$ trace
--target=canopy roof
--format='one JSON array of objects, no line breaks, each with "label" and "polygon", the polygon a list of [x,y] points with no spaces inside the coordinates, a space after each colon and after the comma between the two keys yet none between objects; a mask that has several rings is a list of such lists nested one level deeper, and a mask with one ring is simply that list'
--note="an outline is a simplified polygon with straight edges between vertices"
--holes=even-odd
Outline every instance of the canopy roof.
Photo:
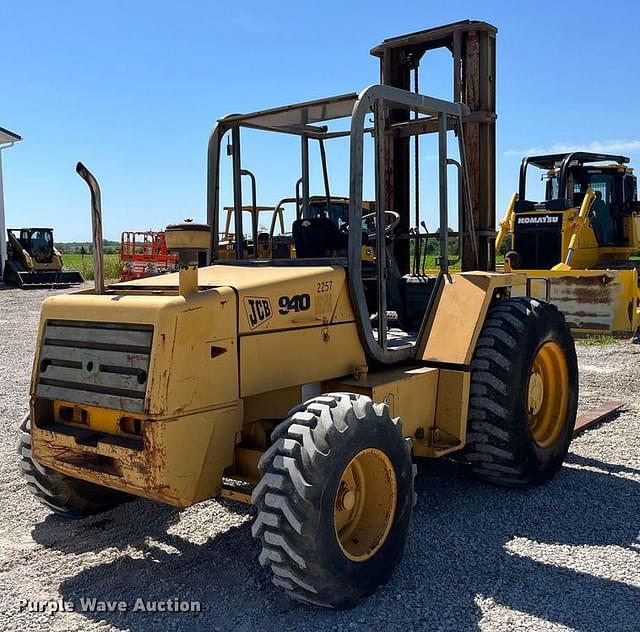
[{"label": "canopy roof", "polygon": [[8,228],[7,230],[14,232],[23,231],[49,231],[53,232],[53,228],[47,227],[24,227],[22,228]]},{"label": "canopy roof", "polygon": [[284,106],[252,113],[227,116],[223,119],[224,123],[240,123],[273,129],[293,127],[303,127],[312,124],[351,116],[354,105],[358,97],[358,93],[350,93],[333,97]]},{"label": "canopy roof", "polygon": [[21,141],[22,137],[4,128],[0,127],[0,144],[4,144],[16,142]]},{"label": "canopy roof", "polygon": [[[437,131],[438,114],[461,117],[469,115],[470,111],[466,105],[451,102],[383,85],[370,85],[359,94],[354,92],[250,113],[228,115],[217,121],[219,125],[227,129],[238,126],[282,132],[315,138],[332,138],[349,135],[349,130],[329,131],[328,126],[318,124],[353,116],[358,100],[367,97],[374,99],[381,98],[397,107],[418,112],[426,116],[406,122],[392,124],[391,128],[411,128],[406,130],[407,134],[417,133],[421,134]],[[417,126],[418,132],[410,131]]]},{"label": "canopy roof", "polygon": [[610,160],[619,163],[624,164],[630,161],[628,157],[617,155],[600,153],[586,152],[567,152],[561,153],[533,156],[531,156],[526,159],[528,163],[533,165],[542,169],[551,169],[560,163],[570,155],[572,161],[576,161],[581,165],[585,163],[605,161]]}]

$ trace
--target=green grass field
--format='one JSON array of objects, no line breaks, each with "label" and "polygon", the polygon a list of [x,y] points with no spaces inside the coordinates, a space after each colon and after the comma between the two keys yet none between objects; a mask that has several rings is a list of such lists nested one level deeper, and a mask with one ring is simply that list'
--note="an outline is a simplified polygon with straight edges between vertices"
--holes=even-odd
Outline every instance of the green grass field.
[{"label": "green grass field", "polygon": [[[427,260],[423,259],[423,272],[433,270],[437,270],[436,257],[435,255],[427,255],[426,259]],[[415,256],[410,254],[410,270],[413,270]],[[450,266],[452,270],[460,270],[460,262],[459,262]],[[451,260],[456,257],[451,256]]]},{"label": "green grass field", "polygon": [[[426,261],[423,265],[424,267],[423,271],[437,270],[436,259],[436,255],[427,255]],[[449,267],[453,271],[458,271],[461,269],[461,265],[459,261]],[[496,263],[504,263],[504,255],[496,255]],[[410,270],[413,270],[414,261],[414,257],[412,254],[410,257]],[[456,257],[451,256],[452,261]]]},{"label": "green grass field", "polygon": [[[92,280],[94,276],[93,256],[89,254],[82,255],[80,254],[64,254],[63,257],[65,267],[79,270],[85,280]],[[105,269],[104,274],[106,282],[113,282],[119,280],[120,267],[118,254],[108,254],[104,256],[105,264]]]}]

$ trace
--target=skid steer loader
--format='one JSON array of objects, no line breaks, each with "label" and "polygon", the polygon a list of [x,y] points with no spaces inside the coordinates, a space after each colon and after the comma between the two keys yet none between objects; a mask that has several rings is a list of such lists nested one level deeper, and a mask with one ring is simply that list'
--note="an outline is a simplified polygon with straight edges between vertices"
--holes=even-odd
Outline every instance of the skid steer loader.
[{"label": "skid steer loader", "polygon": [[[521,164],[518,194],[513,195],[496,239],[496,253],[509,235],[511,239],[510,251],[506,254],[505,269],[526,273],[531,295],[543,297],[559,307],[575,333],[592,334],[604,333],[627,336],[637,333],[640,326],[640,206],[637,200],[637,182],[626,156],[578,152],[526,157]],[[542,169],[546,195],[542,201],[531,201],[527,193],[527,171],[529,166]]]},{"label": "skid steer loader", "polygon": [[22,228],[20,229],[8,229],[7,234],[8,255],[3,272],[3,281],[7,284],[28,288],[33,287],[64,287],[81,284],[85,281],[78,270],[64,268],[62,254],[54,247],[53,232],[52,228]]},{"label": "skid steer loader", "polygon": [[[185,222],[166,227],[167,247],[178,254],[180,272],[47,299],[43,302],[31,386],[30,412],[23,422],[19,451],[28,488],[53,511],[74,516],[102,511],[136,495],[182,508],[216,496],[253,504],[257,511],[251,532],[262,543],[259,559],[276,584],[297,600],[326,607],[349,607],[387,581],[402,558],[415,499],[413,458],[463,454],[470,471],[484,481],[515,487],[540,484],[559,471],[571,440],[577,406],[577,366],[573,340],[561,312],[543,301],[511,296],[522,275],[473,272],[449,275],[445,234],[440,239],[439,274],[425,291],[423,316],[415,328],[401,328],[389,316],[403,300],[408,279],[398,276],[391,258],[397,215],[385,206],[385,144],[396,134],[437,133],[441,226],[448,226],[447,164],[449,142],[463,143],[464,106],[381,84],[362,91],[219,120],[210,138],[208,154],[208,224]],[[241,131],[293,134],[300,138],[302,212],[291,227],[297,258],[251,257],[243,246],[242,153]],[[339,230],[310,209],[310,152],[317,142],[344,137],[350,139],[348,223]],[[221,143],[230,135],[236,258],[219,257]],[[375,221],[362,221],[365,135],[372,135]],[[389,109],[419,113],[418,119],[393,123]],[[91,188],[94,207],[100,199],[96,181],[80,168]],[[197,267],[201,252],[206,252],[211,266]],[[375,254],[363,260],[363,246]]]}]

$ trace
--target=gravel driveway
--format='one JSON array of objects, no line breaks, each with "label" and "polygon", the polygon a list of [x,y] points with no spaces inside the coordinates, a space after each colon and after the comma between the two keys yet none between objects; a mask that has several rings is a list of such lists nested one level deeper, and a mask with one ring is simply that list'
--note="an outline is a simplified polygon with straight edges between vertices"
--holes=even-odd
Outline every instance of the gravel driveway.
[{"label": "gravel driveway", "polygon": [[[422,463],[416,481],[418,495],[413,528],[402,565],[388,584],[352,611],[334,612],[316,610],[293,603],[273,587],[257,563],[258,548],[250,534],[251,510],[244,505],[218,499],[182,511],[139,499],[95,517],[70,522],[52,515],[31,497],[19,477],[15,449],[18,423],[28,403],[27,393],[40,303],[51,291],[4,289],[0,284],[0,614],[0,626],[16,630],[145,630],[199,628],[218,630],[476,630],[640,630],[640,396],[640,347],[623,342],[600,347],[579,345],[581,412],[609,399],[622,399],[626,405],[619,417],[576,438],[565,466],[555,479],[541,488],[524,491],[499,489],[473,481],[460,463],[442,460]],[[92,597],[135,604],[135,599],[200,601],[200,613],[117,612],[26,612],[20,600],[63,600],[81,609],[81,599]]]}]

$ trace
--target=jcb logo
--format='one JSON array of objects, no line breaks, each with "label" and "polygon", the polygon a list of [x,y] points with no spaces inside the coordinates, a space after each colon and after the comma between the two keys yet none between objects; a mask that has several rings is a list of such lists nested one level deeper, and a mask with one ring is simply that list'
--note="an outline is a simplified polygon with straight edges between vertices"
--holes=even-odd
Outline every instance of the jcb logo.
[{"label": "jcb logo", "polygon": [[250,329],[254,329],[260,325],[268,321],[272,317],[273,313],[269,299],[262,297],[244,297],[244,303]]}]

